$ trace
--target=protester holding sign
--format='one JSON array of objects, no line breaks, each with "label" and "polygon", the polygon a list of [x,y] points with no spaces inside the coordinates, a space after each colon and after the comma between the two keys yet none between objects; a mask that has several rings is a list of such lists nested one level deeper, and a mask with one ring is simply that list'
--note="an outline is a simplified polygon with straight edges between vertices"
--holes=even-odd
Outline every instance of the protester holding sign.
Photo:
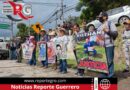
[{"label": "protester holding sign", "polygon": [[[86,32],[82,29],[81,31],[79,24],[75,23],[77,24],[74,24],[73,28],[74,32],[77,36],[83,33],[84,33]],[[81,37],[77,37],[77,41],[80,41]]]},{"label": "protester holding sign", "polygon": [[123,45],[124,49],[123,49],[125,54],[126,62],[126,67],[123,72],[123,73],[128,72],[129,72],[130,66],[130,20],[128,20],[124,22],[125,31],[124,31],[122,35],[123,41]]},{"label": "protester holding sign", "polygon": [[[78,23],[74,24],[73,29],[73,34],[75,37],[75,43],[77,43],[75,44],[79,43],[80,39],[80,37],[77,37],[79,34],[84,33],[86,32],[84,30],[80,30],[80,28],[78,24],[76,24]],[[82,76],[84,75],[84,69],[79,69],[78,67],[79,61],[77,55],[76,45],[75,46],[74,53],[76,58],[77,64],[77,72],[74,74]]]},{"label": "protester holding sign", "polygon": [[98,29],[97,31],[101,31],[100,30],[104,33],[104,37],[105,45],[104,44],[106,51],[107,62],[108,66],[109,74],[102,74],[101,77],[113,77],[114,73],[114,60],[113,62],[114,56],[114,41],[118,35],[117,28],[116,27],[112,22],[108,21],[108,14],[105,12],[101,12],[98,17],[99,20],[102,24]]},{"label": "protester holding sign", "polygon": [[59,36],[58,41],[59,39],[60,43],[56,45],[57,54],[59,54],[58,59],[59,57],[60,62],[60,66],[59,67],[60,71],[58,72],[61,72],[63,74],[67,73],[67,49],[68,39],[66,35],[65,34],[65,29],[63,28],[61,28],[59,32]]},{"label": "protester holding sign", "polygon": [[[46,46],[47,47],[47,42],[49,41],[48,36],[45,30],[43,28],[40,32],[41,38],[40,37],[40,42],[38,43],[43,42],[44,42],[44,43]],[[46,55],[46,60],[42,61],[41,62],[43,66],[43,67],[48,68],[48,58],[47,54]],[[47,53],[47,49],[46,47],[46,53]]]},{"label": "protester holding sign", "polygon": [[55,41],[56,37],[55,39],[56,33],[53,29],[53,31],[50,31],[49,34],[50,39],[48,43],[47,42],[48,50],[47,49],[48,57],[48,63],[54,64],[53,65],[53,67],[52,68],[56,70],[57,68],[57,63],[56,54],[55,45]]},{"label": "protester holding sign", "polygon": [[30,61],[29,62],[30,65],[36,65],[36,46],[37,44],[34,36],[30,36],[30,43],[29,47],[32,47],[33,48],[32,57]]}]

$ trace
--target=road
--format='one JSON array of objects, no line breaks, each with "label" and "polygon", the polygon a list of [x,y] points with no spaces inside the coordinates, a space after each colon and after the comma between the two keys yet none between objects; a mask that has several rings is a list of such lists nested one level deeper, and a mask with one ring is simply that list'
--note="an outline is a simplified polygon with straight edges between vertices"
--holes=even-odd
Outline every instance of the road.
[{"label": "road", "polygon": [[[63,74],[57,73],[59,72],[50,68],[46,69],[45,69],[39,66],[31,66],[24,63],[16,63],[16,61],[14,60],[0,60],[0,77],[79,77],[75,75],[76,70],[70,69],[68,69],[68,73],[67,74]],[[130,90],[130,73],[124,74],[120,73],[119,72],[117,76],[119,77],[118,80],[118,90]]]},{"label": "road", "polygon": [[14,60],[0,60],[0,77],[77,77],[75,74],[76,71],[74,70],[69,69],[67,74],[63,74],[57,73],[59,72],[51,68],[45,69],[43,67],[37,66],[31,66],[24,63],[16,63],[16,61]]}]

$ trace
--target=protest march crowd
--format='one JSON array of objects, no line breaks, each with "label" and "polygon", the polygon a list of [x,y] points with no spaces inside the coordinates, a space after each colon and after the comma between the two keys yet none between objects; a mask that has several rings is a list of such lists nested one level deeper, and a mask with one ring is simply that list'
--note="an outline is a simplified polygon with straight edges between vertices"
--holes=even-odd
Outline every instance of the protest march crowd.
[{"label": "protest march crowd", "polygon": [[[80,40],[80,34],[82,34],[90,32],[102,31],[102,39],[104,42],[105,43],[101,42],[99,43],[105,48],[107,61],[108,73],[100,73],[102,74],[98,77],[110,77],[110,78],[114,76],[114,40],[117,38],[118,34],[118,33],[117,29],[114,23],[110,21],[108,21],[108,16],[106,12],[101,12],[98,17],[98,20],[103,24],[97,29],[93,28],[93,27],[88,30],[86,26],[86,22],[84,20],[81,26],[82,28],[76,23],[75,24],[63,22],[63,25],[58,25],[58,27],[54,30],[50,29],[47,33],[47,30],[42,29],[41,31],[40,29],[40,39],[38,42],[33,35],[29,36],[27,36],[25,41],[23,44],[21,41],[21,37],[17,37],[16,40],[12,40],[12,42],[10,45],[10,59],[16,59],[16,57],[18,61],[16,62],[22,62],[22,58],[28,60],[28,64],[36,66],[37,60],[41,63],[44,68],[48,68],[48,64],[54,64],[54,69],[57,69],[58,66],[59,73],[66,74],[67,72],[67,60],[70,59],[74,59],[73,62],[77,62],[77,70],[76,74],[82,76],[84,75],[84,69],[80,68],[78,68],[78,64],[80,60],[77,55],[78,55],[76,45],[83,41]],[[125,47],[124,51],[126,59],[126,69],[122,72],[129,72],[130,62],[130,57],[129,52],[130,54],[130,47],[129,49],[130,43],[130,20],[123,22],[125,29],[123,35],[122,33],[123,42],[123,46]],[[82,47],[84,48],[83,53],[88,54],[90,50],[91,52],[92,50],[92,54],[94,57],[97,53],[97,51],[95,48],[95,44],[94,42],[90,42],[90,38],[83,37],[84,38],[85,42]],[[38,57],[36,57],[37,51],[38,53]],[[88,50],[88,47],[92,47],[90,48]]]}]

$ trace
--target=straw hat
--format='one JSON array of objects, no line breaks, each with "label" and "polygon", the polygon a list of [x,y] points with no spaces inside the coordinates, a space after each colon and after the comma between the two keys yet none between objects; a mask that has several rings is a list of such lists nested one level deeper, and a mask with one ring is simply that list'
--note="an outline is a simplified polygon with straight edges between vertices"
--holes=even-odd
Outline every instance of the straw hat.
[{"label": "straw hat", "polygon": [[60,28],[59,32],[60,31],[62,31],[66,32],[64,28]]},{"label": "straw hat", "polygon": [[56,35],[56,32],[54,31],[50,31],[52,32],[49,32],[50,37],[51,36]]},{"label": "straw hat", "polygon": [[46,30],[45,29],[41,29],[40,32],[46,32]]}]

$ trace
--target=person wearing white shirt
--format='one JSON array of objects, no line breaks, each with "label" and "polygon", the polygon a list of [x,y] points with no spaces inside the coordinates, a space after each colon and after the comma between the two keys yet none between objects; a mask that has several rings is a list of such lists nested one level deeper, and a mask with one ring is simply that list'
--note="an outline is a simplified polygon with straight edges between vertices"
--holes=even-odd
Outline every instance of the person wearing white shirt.
[{"label": "person wearing white shirt", "polygon": [[56,49],[61,51],[59,60],[60,60],[59,72],[61,72],[63,74],[67,73],[67,49],[68,39],[66,35],[65,34],[65,30],[64,29],[60,29],[59,34],[59,36],[57,40],[59,41],[59,43],[56,48]]}]

